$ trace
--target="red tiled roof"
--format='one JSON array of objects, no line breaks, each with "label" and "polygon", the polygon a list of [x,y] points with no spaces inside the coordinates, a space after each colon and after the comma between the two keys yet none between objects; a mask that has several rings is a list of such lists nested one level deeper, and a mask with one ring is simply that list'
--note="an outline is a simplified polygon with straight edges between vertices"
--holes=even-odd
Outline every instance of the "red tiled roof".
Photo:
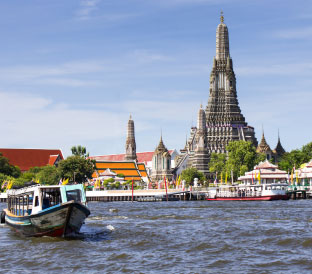
[{"label": "red tiled roof", "polygon": [[[88,158],[93,159],[99,161],[124,161],[125,154],[113,154],[115,155],[109,155],[95,156],[91,156]],[[137,161],[140,163],[145,163],[151,161],[154,153],[154,151],[150,152],[138,152],[136,153],[137,157]],[[172,154],[174,150],[169,150],[169,153]]]},{"label": "red tiled roof", "polygon": [[5,157],[9,159],[10,164],[17,166],[22,170],[20,171],[26,171],[30,169],[32,167],[38,167],[48,165],[53,159],[54,158],[50,156],[55,156],[56,158],[54,161],[54,163],[58,156],[60,156],[60,159],[64,159],[61,150],[57,149],[16,149],[0,148],[0,153]]},{"label": "red tiled roof", "polygon": [[57,160],[59,155],[50,155],[48,164],[52,166],[53,165],[55,164],[56,160]]}]

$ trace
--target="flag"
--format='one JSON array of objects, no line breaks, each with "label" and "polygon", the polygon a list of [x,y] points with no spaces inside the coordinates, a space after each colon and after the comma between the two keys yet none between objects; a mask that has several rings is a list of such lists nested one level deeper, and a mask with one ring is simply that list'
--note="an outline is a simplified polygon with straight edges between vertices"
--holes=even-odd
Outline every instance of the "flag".
[{"label": "flag", "polygon": [[1,189],[5,189],[3,188],[7,187],[8,183],[7,181],[3,181],[2,186],[1,184]]},{"label": "flag", "polygon": [[261,184],[261,173],[259,168],[258,177],[258,183]]},{"label": "flag", "polygon": [[227,184],[227,179],[228,175],[226,171],[225,180],[225,184]]},{"label": "flag", "polygon": [[298,186],[299,177],[298,179],[299,175],[298,177],[298,171],[296,171],[296,183]]},{"label": "flag", "polygon": [[291,185],[293,185],[293,180],[294,178],[293,179],[294,175],[294,171],[293,173],[294,169],[292,169],[291,172]]},{"label": "flag", "polygon": [[12,180],[10,181],[9,182],[7,186],[7,190],[11,189],[12,185],[13,185],[13,181]]},{"label": "flag", "polygon": [[69,178],[68,178],[64,180],[63,179],[62,185],[64,185],[68,184],[69,180]]},{"label": "flag", "polygon": [[252,184],[254,184],[253,171],[252,173]]},{"label": "flag", "polygon": [[60,179],[59,184],[60,185],[62,185],[62,179]]},{"label": "flag", "polygon": [[167,186],[166,177],[164,177],[164,180],[166,192],[166,199],[168,203],[168,199]]},{"label": "flag", "polygon": [[222,172],[221,174],[221,179],[220,183],[223,184]]},{"label": "flag", "polygon": [[214,182],[214,185],[217,185],[217,172],[216,174]]}]

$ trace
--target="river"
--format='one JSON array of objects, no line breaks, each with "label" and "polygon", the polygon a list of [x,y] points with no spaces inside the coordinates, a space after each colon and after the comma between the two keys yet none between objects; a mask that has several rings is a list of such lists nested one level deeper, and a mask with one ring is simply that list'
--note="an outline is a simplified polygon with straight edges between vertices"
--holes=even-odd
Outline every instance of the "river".
[{"label": "river", "polygon": [[[6,225],[0,225],[0,271],[31,273],[37,272],[56,273],[66,272],[73,273],[230,273],[312,273],[312,261],[311,200],[256,202],[189,201],[144,203],[134,202],[113,202],[109,203],[93,202],[88,204],[92,213],[82,228],[80,236],[69,239],[44,237],[40,238],[25,238],[17,235]],[[0,203],[0,210],[6,205]]]}]

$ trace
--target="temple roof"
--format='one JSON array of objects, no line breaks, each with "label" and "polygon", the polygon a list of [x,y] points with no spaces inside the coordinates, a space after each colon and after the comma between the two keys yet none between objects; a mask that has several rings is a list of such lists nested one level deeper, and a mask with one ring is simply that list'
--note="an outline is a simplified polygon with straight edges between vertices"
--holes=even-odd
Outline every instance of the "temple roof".
[{"label": "temple roof", "polygon": [[[89,159],[92,159],[98,161],[123,161],[125,156],[125,154],[115,154],[111,155],[106,155],[94,156],[90,156]],[[154,151],[150,151],[152,152],[136,152],[138,164],[139,163],[144,163],[151,162],[153,157]],[[170,154],[171,155],[174,151],[173,149],[168,151]]]},{"label": "temple roof", "polygon": [[266,160],[262,162],[260,162],[257,166],[256,164],[255,169],[277,169],[278,167],[267,160]]},{"label": "temple roof", "polygon": [[262,137],[261,141],[256,150],[259,153],[264,153],[271,152],[271,148],[270,147],[267,143],[264,136],[264,132],[262,133]]},{"label": "temple roof", "polygon": [[162,137],[161,135],[160,141],[154,152],[154,154],[158,154],[161,153],[170,155],[169,151],[168,150],[165,146],[162,139]]},{"label": "temple roof", "polygon": [[274,148],[274,152],[280,156],[284,154],[285,152],[285,151],[281,144],[280,139],[278,136],[278,142],[275,149]]},{"label": "temple roof", "polygon": [[17,166],[23,171],[28,171],[32,167],[39,167],[49,165],[54,165],[57,159],[64,160],[61,150],[57,149],[20,149],[4,148],[0,148],[0,153],[5,157],[9,159],[10,164]]}]

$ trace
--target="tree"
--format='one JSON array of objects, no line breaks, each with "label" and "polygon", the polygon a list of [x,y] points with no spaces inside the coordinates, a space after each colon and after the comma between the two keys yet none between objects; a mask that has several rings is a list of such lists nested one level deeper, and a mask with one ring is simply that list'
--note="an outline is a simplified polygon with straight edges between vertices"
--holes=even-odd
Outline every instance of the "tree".
[{"label": "tree", "polygon": [[193,183],[194,179],[197,178],[202,182],[205,180],[205,177],[203,173],[199,171],[195,168],[188,168],[184,170],[183,170],[181,174],[181,179],[186,181],[188,183]]},{"label": "tree", "polygon": [[303,146],[301,150],[303,154],[303,159],[301,159],[305,162],[310,162],[308,161],[312,160],[312,142],[309,143]]},{"label": "tree", "polygon": [[90,160],[77,155],[73,155],[75,156],[69,156],[67,159],[60,162],[58,168],[60,177],[63,178],[68,178],[72,181],[74,181],[78,183],[82,183],[86,181],[88,177],[90,180],[95,169],[95,167],[94,162]]},{"label": "tree", "polygon": [[84,147],[80,145],[76,146],[74,146],[71,148],[72,154],[73,155],[82,157],[86,158],[89,157],[89,153],[86,152],[86,147]]},{"label": "tree", "polygon": [[20,176],[21,175],[21,171],[20,171],[19,167],[12,165],[9,163],[9,159],[5,157],[0,153],[0,173],[11,176],[16,178]]},{"label": "tree", "polygon": [[42,184],[53,185],[58,184],[61,178],[60,174],[57,168],[54,166],[46,165],[48,166],[41,167],[39,172],[36,175],[36,179],[38,179],[41,185]]},{"label": "tree", "polygon": [[220,153],[221,154],[213,153],[212,153],[210,158],[209,167],[209,171],[212,172],[220,174],[224,171],[225,171],[226,165],[226,154]]},{"label": "tree", "polygon": [[299,168],[301,164],[305,163],[307,158],[303,152],[301,150],[297,149],[296,150],[292,150],[292,151],[283,155],[278,165],[280,169],[287,171],[289,171],[293,169],[295,166],[295,168]]},{"label": "tree", "polygon": [[244,174],[247,170],[252,170],[255,165],[257,164],[257,160],[261,157],[257,155],[255,146],[251,142],[241,141],[231,141],[226,148],[228,152],[228,159],[226,165],[226,172],[229,177],[232,171],[234,179],[235,181],[239,176]]}]

